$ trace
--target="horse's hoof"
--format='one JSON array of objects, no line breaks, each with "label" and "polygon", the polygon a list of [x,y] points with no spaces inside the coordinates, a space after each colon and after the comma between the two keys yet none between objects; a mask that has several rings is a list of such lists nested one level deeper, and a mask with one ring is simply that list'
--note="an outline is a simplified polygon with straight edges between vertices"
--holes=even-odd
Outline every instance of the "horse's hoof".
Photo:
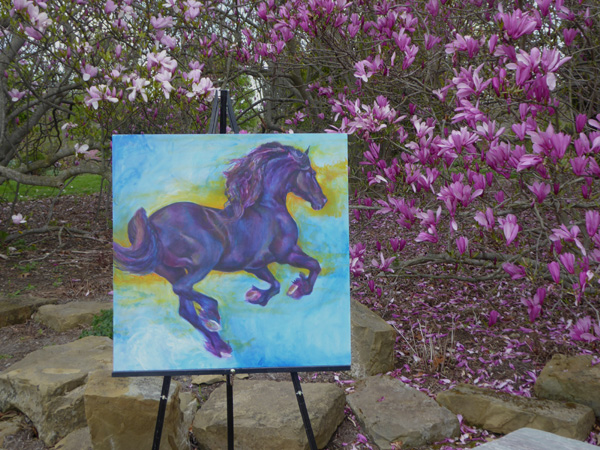
[{"label": "horse's hoof", "polygon": [[253,288],[248,291],[247,291],[245,296],[245,300],[250,303],[255,304],[259,302],[262,296],[262,294],[257,290]]},{"label": "horse's hoof", "polygon": [[214,332],[219,332],[222,328],[220,324],[216,321],[212,320],[205,320],[204,323],[205,326],[209,331]]},{"label": "horse's hoof", "polygon": [[303,295],[301,290],[300,287],[296,284],[292,284],[288,290],[287,293],[288,296],[295,299],[300,299]]}]

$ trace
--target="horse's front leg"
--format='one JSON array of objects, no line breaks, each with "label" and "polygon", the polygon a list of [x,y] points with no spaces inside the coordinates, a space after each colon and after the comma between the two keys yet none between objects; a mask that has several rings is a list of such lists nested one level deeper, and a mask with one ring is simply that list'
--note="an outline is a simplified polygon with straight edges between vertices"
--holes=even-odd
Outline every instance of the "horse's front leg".
[{"label": "horse's front leg", "polygon": [[309,270],[309,274],[308,277],[300,273],[298,277],[293,283],[287,291],[287,295],[295,299],[299,299],[303,296],[308,295],[312,292],[315,282],[321,270],[319,262],[313,258],[304,253],[300,247],[296,245],[288,255],[284,262],[292,266]]},{"label": "horse's front leg", "polygon": [[218,332],[221,330],[220,317],[218,310],[218,302],[214,299],[202,293],[196,291],[192,288],[196,283],[204,278],[211,270],[212,266],[199,268],[178,279],[173,285],[173,290],[179,297],[180,303],[179,314],[197,329],[204,334],[207,340],[206,346],[207,350],[219,357],[231,355],[232,350],[229,344],[222,340]]},{"label": "horse's front leg", "polygon": [[259,269],[246,269],[247,272],[253,274],[258,278],[269,283],[270,287],[265,290],[260,289],[254,286],[246,292],[245,298],[248,303],[265,306],[271,298],[280,292],[280,284],[266,266]]}]

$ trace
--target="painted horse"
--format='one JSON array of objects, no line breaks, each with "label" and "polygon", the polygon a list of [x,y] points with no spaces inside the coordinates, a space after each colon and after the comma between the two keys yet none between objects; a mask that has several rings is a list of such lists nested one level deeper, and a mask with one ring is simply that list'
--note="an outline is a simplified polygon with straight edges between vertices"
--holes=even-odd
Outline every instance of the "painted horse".
[{"label": "painted horse", "polygon": [[129,248],[113,243],[115,264],[119,269],[136,274],[156,273],[168,280],[179,299],[179,314],[205,336],[207,350],[218,357],[231,357],[232,347],[220,337],[221,324],[217,300],[197,291],[192,288],[212,271],[230,272],[245,271],[268,283],[269,287],[263,290],[253,286],[245,293],[245,301],[265,307],[271,298],[280,292],[280,285],[267,266],[274,262],[308,270],[308,277],[301,273],[287,291],[287,295],[295,299],[310,294],[321,269],[318,261],[305,253],[298,245],[298,227],[286,207],[287,194],[293,193],[309,203],[314,210],[322,210],[327,200],[317,180],[308,155],[309,149],[304,152],[293,147],[273,142],[259,146],[243,158],[233,160],[229,169],[225,173],[227,202],[223,210],[188,202],[173,203],[158,210],[148,217],[143,207],[138,210],[128,224]]}]

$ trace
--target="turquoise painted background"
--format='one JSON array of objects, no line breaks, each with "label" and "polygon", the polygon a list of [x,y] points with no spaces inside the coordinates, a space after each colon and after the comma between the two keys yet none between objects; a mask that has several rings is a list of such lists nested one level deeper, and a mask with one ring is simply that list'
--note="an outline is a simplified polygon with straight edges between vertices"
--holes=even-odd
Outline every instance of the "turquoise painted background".
[{"label": "turquoise painted background", "polygon": [[218,300],[223,329],[220,334],[234,349],[231,358],[218,358],[204,349],[204,336],[178,315],[178,299],[168,282],[155,274],[138,276],[114,270],[114,372],[223,370],[228,369],[325,367],[350,365],[350,327],[347,180],[347,136],[338,134],[294,134],[286,135],[113,135],[113,222],[115,242],[128,247],[127,224],[136,210],[143,206],[149,215],[163,206],[179,201],[189,201],[220,208],[225,204],[223,173],[232,159],[242,157],[261,144],[276,141],[302,149],[310,148],[310,160],[329,203],[321,211],[313,211],[309,204],[289,193],[287,206],[300,229],[299,243],[305,252],[320,261],[322,270],[312,294],[296,301],[285,294],[300,270],[275,264],[269,266],[281,284],[281,293],[271,299],[266,307],[249,304],[244,300],[246,291],[253,285],[263,289],[268,285],[246,272],[227,273],[212,272],[194,288]]}]

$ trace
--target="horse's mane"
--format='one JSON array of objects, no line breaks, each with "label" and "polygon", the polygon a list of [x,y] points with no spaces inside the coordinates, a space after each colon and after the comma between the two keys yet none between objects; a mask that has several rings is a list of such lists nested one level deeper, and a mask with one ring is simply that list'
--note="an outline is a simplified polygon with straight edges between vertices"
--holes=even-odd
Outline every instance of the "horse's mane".
[{"label": "horse's mane", "polygon": [[270,160],[284,156],[290,156],[289,162],[294,162],[301,167],[309,166],[310,162],[307,154],[293,147],[283,145],[278,142],[270,142],[262,145],[253,150],[243,158],[231,160],[231,167],[224,174],[226,177],[226,189],[225,193],[228,199],[228,205],[233,208],[234,218],[237,219],[241,217],[245,209],[253,205],[262,193],[262,182],[264,177],[266,165]]}]

